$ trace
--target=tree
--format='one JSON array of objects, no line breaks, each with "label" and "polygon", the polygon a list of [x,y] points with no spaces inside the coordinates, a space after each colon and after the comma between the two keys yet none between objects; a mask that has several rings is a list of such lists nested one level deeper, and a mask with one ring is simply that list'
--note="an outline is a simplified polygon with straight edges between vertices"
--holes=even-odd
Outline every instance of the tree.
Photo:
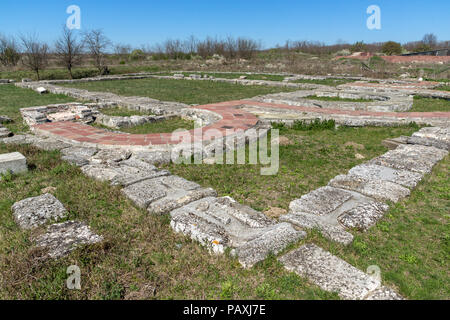
[{"label": "tree", "polygon": [[382,52],[386,54],[387,55],[398,55],[402,53],[402,48],[401,44],[393,41],[389,41],[385,43],[382,48]]},{"label": "tree", "polygon": [[121,43],[114,45],[114,51],[116,55],[121,56],[128,56],[132,50],[130,45],[120,44]]},{"label": "tree", "polygon": [[350,50],[352,53],[357,52],[365,52],[367,51],[367,47],[365,43],[362,41],[360,41],[355,43],[351,46]]},{"label": "tree", "polygon": [[424,35],[424,36],[422,40],[422,43],[430,48],[430,50],[434,49],[437,45],[437,39],[436,35],[435,35],[431,33]]},{"label": "tree", "polygon": [[432,50],[432,48],[428,45],[421,42],[419,45],[414,48],[414,52],[423,52]]},{"label": "tree", "polygon": [[18,46],[14,38],[7,38],[4,36],[0,36],[0,63],[6,67],[11,67],[16,66],[20,59],[20,54]]},{"label": "tree", "polygon": [[106,37],[102,30],[93,30],[89,31],[84,34],[84,41],[87,48],[94,60],[94,64],[99,71],[100,74],[103,75],[109,73],[108,68],[106,64],[106,52],[108,48],[112,45],[111,41]]},{"label": "tree", "polygon": [[30,35],[26,36],[21,36],[21,41],[24,49],[22,63],[28,68],[36,73],[38,82],[40,79],[40,72],[48,65],[49,53],[49,48],[47,44],[40,41],[36,35]]},{"label": "tree", "polygon": [[71,79],[73,79],[72,68],[77,65],[81,63],[82,59],[83,49],[83,43],[79,41],[74,33],[74,31],[64,26],[62,35],[55,43],[55,52],[59,61],[68,71]]}]

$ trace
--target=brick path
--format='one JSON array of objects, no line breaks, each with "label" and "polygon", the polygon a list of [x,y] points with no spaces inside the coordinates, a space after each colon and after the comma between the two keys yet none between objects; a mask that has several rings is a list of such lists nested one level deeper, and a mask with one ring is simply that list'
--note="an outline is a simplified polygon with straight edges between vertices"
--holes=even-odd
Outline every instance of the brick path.
[{"label": "brick path", "polygon": [[[203,132],[209,129],[215,129],[219,131],[223,134],[239,130],[247,130],[255,126],[258,122],[258,118],[254,115],[239,108],[240,106],[245,105],[257,106],[265,108],[284,109],[305,112],[320,113],[330,115],[346,115],[350,116],[399,118],[403,119],[414,118],[445,118],[450,120],[450,112],[380,112],[358,111],[327,109],[258,102],[247,100],[237,100],[200,106],[196,106],[195,108],[214,112],[222,116],[222,120],[203,128]],[[138,134],[133,134],[112,132],[76,122],[53,122],[34,126],[34,129],[45,132],[51,135],[83,143],[91,143],[103,145],[132,146],[138,146],[176,144],[180,142],[172,140],[172,133]],[[194,136],[194,129],[189,132]]]}]

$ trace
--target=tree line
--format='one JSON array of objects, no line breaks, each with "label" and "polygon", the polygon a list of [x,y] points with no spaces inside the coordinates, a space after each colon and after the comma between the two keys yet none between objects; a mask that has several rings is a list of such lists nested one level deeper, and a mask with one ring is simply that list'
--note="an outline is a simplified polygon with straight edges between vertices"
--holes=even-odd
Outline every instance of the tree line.
[{"label": "tree line", "polygon": [[[102,30],[90,30],[83,32],[73,31],[64,26],[62,32],[52,46],[40,40],[36,34],[22,35],[17,38],[0,35],[0,64],[6,67],[16,67],[20,61],[25,68],[35,72],[38,80],[40,79],[40,72],[48,66],[50,56],[56,59],[57,63],[67,69],[70,78],[73,79],[73,69],[83,63],[87,56],[91,58],[100,75],[108,74],[107,58],[112,52],[121,59],[142,60],[150,56],[155,60],[184,59],[190,59],[195,56],[206,59],[216,56],[222,57],[228,60],[235,59],[252,59],[256,53],[263,50],[261,42],[252,39],[241,37],[236,38],[230,37],[223,39],[208,37],[204,40],[200,40],[192,36],[185,40],[169,39],[152,47],[143,46],[139,49],[134,49],[129,45],[112,43]],[[430,33],[425,35],[421,41],[407,43],[403,45],[393,41],[378,43],[367,44],[362,41],[351,44],[340,41],[332,45],[311,41],[287,41],[284,46],[277,45],[275,50],[290,52],[300,52],[312,54],[339,54],[339,52],[381,52],[388,55],[400,54],[406,51],[412,52],[427,51],[440,48],[448,48],[450,44],[448,40],[439,42],[434,34]]]},{"label": "tree line", "polygon": [[108,50],[112,43],[105,35],[102,30],[91,30],[78,34],[64,25],[61,35],[54,43],[53,48],[46,43],[40,40],[36,34],[21,35],[16,39],[12,37],[0,36],[0,63],[5,67],[15,67],[20,62],[28,69],[36,73],[37,79],[40,80],[40,73],[48,66],[51,54],[54,56],[59,64],[66,68],[71,79],[73,79],[72,69],[81,64],[84,58],[88,55],[93,59],[94,65],[98,70],[100,74],[106,74],[109,72],[106,63],[106,58]]}]

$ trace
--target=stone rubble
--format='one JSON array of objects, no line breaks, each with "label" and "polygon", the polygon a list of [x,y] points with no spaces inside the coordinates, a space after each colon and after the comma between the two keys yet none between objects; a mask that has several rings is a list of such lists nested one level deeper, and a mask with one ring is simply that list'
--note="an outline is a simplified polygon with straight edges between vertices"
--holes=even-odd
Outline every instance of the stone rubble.
[{"label": "stone rubble", "polygon": [[25,199],[15,203],[11,208],[16,222],[22,229],[31,229],[47,223],[49,221],[62,219],[66,217],[68,213],[61,202],[52,195],[48,193],[37,197]]}]

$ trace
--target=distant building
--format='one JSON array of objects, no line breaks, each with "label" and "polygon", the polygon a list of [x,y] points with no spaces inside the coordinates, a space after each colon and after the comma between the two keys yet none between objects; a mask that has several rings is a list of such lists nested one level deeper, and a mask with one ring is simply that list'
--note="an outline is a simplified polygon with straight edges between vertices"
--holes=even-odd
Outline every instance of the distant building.
[{"label": "distant building", "polygon": [[401,55],[403,56],[450,56],[450,48],[446,48],[448,49],[442,49],[427,51],[421,52],[417,52],[405,54]]}]

